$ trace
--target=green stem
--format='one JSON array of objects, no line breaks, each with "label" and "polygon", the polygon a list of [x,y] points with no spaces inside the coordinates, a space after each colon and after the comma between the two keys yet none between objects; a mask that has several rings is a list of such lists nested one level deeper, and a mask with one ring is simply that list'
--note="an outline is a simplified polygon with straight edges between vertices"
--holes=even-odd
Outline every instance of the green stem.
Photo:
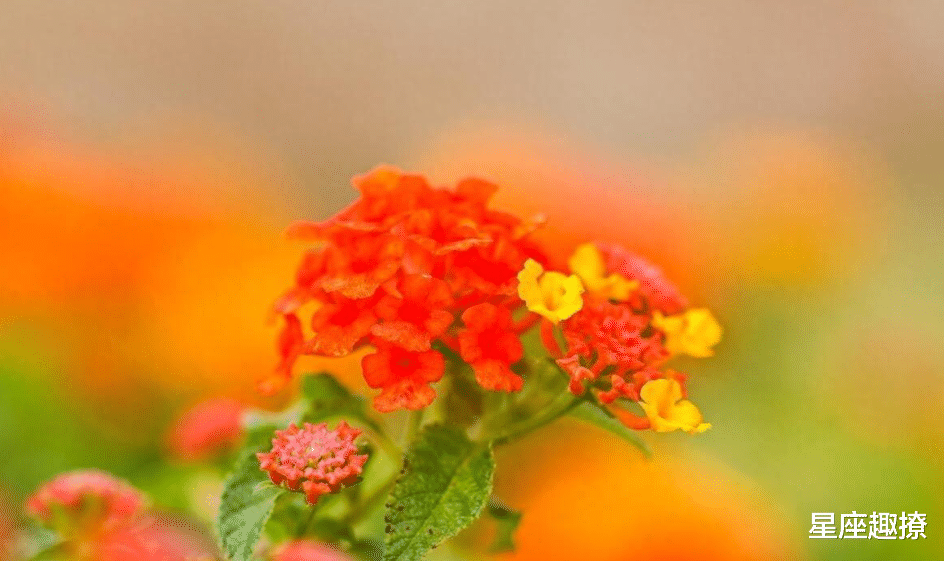
[{"label": "green stem", "polygon": [[419,409],[421,410],[412,411],[409,416],[407,430],[405,438],[405,443],[404,447],[408,449],[418,436],[423,420],[425,409]]},{"label": "green stem", "polygon": [[352,508],[343,519],[343,523],[349,527],[353,526],[356,523],[365,515],[372,511],[389,493],[397,482],[399,473],[394,472],[389,479],[367,496],[363,497],[359,504]]},{"label": "green stem", "polygon": [[509,398],[508,394],[496,392],[488,392],[483,396],[484,404],[482,417],[479,422],[479,433],[489,434],[493,427],[497,427],[506,424],[505,421],[508,417],[509,410],[513,408],[514,402]]},{"label": "green stem", "polygon": [[574,396],[565,392],[537,414],[522,422],[512,425],[505,430],[488,438],[495,446],[506,444],[522,436],[549,424],[565,415],[584,400],[584,396]]},{"label": "green stem", "polygon": [[296,537],[300,538],[306,535],[316,516],[317,512],[317,508],[314,506],[310,506],[310,513],[299,526],[296,531]]},{"label": "green stem", "polygon": [[402,450],[385,432],[379,431],[370,431],[370,433],[379,447],[388,455],[392,458],[397,458],[402,455]]}]

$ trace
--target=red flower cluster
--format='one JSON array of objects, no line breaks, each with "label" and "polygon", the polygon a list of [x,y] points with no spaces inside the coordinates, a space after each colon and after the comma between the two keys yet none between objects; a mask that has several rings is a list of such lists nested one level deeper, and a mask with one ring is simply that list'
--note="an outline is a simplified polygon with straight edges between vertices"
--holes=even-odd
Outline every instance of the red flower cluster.
[{"label": "red flower cluster", "polygon": [[[298,270],[294,287],[277,302],[276,311],[286,319],[279,343],[281,361],[275,375],[263,384],[262,391],[277,391],[290,378],[292,365],[301,354],[341,357],[369,344],[376,351],[363,359],[364,376],[369,386],[381,390],[373,403],[378,410],[419,409],[431,403],[436,394],[430,384],[442,378],[445,360],[432,344],[438,341],[456,351],[474,368],[479,383],[488,390],[507,391],[519,389],[522,381],[510,369],[510,365],[521,358],[520,331],[511,320],[511,312],[522,305],[516,291],[518,272],[529,257],[543,263],[547,258],[528,236],[539,224],[487,208],[496,186],[478,179],[461,180],[454,189],[432,187],[424,177],[384,167],[353,180],[361,195],[357,201],[326,222],[301,222],[290,227],[289,236],[316,243],[306,254]],[[301,320],[302,308],[310,303],[314,309],[306,323]]]},{"label": "red flower cluster", "polygon": [[321,495],[338,491],[345,486],[354,483],[360,475],[368,455],[359,455],[354,441],[362,432],[341,421],[335,430],[330,430],[325,423],[314,425],[306,422],[301,428],[292,423],[287,429],[276,431],[270,452],[257,454],[261,469],[268,472],[272,482],[294,491],[304,492],[308,503],[315,504]]},{"label": "red flower cluster", "polygon": [[[556,362],[571,378],[570,391],[578,396],[586,391],[587,383],[597,389],[597,397],[606,405],[621,397],[639,402],[641,388],[649,381],[669,377],[679,382],[684,393],[685,375],[661,371],[661,366],[671,355],[664,345],[666,334],[652,323],[655,314],[674,314],[685,310],[687,303],[673,284],[665,278],[661,270],[643,258],[615,245],[595,244],[605,268],[601,276],[617,275],[637,285],[626,300],[620,301],[589,292],[583,295],[583,308],[560,324],[567,349],[561,350],[549,331],[550,325],[542,326],[544,343],[552,354],[561,357]],[[647,419],[641,417],[633,428],[648,428]],[[621,413],[620,418],[633,424],[630,416]]]}]

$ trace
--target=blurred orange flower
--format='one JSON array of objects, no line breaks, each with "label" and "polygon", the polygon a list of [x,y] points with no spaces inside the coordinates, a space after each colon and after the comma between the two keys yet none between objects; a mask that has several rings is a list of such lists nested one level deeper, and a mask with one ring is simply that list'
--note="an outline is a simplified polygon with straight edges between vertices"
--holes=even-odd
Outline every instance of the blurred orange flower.
[{"label": "blurred orange flower", "polygon": [[886,172],[878,160],[854,144],[821,133],[799,129],[765,130],[740,129],[712,138],[691,159],[672,161],[654,159],[628,162],[597,156],[593,151],[565,141],[553,134],[499,124],[452,131],[428,148],[419,161],[435,178],[449,180],[473,170],[505,187],[498,202],[523,212],[543,212],[551,226],[538,234],[561,259],[582,239],[605,239],[620,243],[645,256],[658,256],[669,277],[677,280],[686,293],[698,298],[704,290],[699,270],[725,268],[733,281],[813,284],[848,275],[859,265],[882,254],[887,211],[894,203],[888,195]]},{"label": "blurred orange flower", "polygon": [[636,452],[606,436],[586,432],[585,428],[559,424],[554,434],[515,445],[498,464],[515,466],[513,470],[499,471],[496,480],[496,495],[524,514],[515,536],[516,551],[498,557],[507,561],[585,559],[597,561],[678,560],[768,561],[777,559],[795,561],[803,558],[802,552],[795,550],[786,535],[788,529],[775,510],[741,477],[727,469],[703,460],[690,462],[664,459],[678,454],[659,453],[654,461],[647,461]]},{"label": "blurred orange flower", "polygon": [[[239,203],[206,201],[207,186],[232,179],[188,168],[189,163],[174,161],[148,165],[63,145],[14,131],[15,142],[0,147],[0,302],[3,329],[26,324],[39,329],[41,340],[53,345],[69,374],[60,379],[103,415],[119,419],[129,415],[152,418],[155,403],[230,392],[258,402],[251,383],[273,367],[271,336],[275,326],[267,322],[271,294],[283,284],[280,272],[294,260],[295,248],[283,242],[277,210],[244,196]],[[338,366],[338,374],[355,373],[354,360]],[[311,360],[301,367],[314,368],[318,362]]]}]

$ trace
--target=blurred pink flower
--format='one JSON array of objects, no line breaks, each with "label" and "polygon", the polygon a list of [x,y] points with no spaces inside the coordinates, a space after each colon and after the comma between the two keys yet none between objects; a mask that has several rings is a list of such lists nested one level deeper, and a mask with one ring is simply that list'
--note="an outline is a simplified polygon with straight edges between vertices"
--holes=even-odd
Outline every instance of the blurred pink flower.
[{"label": "blurred pink flower", "polygon": [[173,426],[168,437],[168,445],[173,456],[183,460],[198,460],[217,454],[230,448],[239,441],[243,433],[239,418],[245,407],[240,401],[227,398],[215,398],[200,402],[183,413]]},{"label": "blurred pink flower", "polygon": [[320,543],[309,540],[297,540],[288,543],[277,550],[272,556],[272,561],[351,561],[350,557],[338,551]]},{"label": "blurred pink flower", "polygon": [[62,474],[38,489],[26,502],[26,511],[28,515],[65,535],[72,535],[120,525],[132,519],[142,510],[144,502],[143,495],[129,484],[107,473],[96,470],[83,470]]},{"label": "blurred pink flower", "polygon": [[185,520],[148,517],[133,525],[120,526],[97,535],[92,539],[78,546],[77,550],[83,552],[87,561],[189,561],[214,559],[213,546],[195,529],[187,528]]}]

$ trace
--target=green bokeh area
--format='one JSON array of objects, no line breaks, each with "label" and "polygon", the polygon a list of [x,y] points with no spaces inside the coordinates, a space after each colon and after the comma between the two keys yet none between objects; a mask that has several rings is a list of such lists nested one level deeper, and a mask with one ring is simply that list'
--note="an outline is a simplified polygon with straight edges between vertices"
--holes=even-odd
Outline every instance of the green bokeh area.
[{"label": "green bokeh area", "polygon": [[[12,511],[18,513],[26,497],[40,485],[65,471],[92,468],[104,470],[126,478],[155,497],[155,506],[171,510],[187,507],[187,479],[195,470],[167,462],[162,433],[172,415],[171,400],[154,399],[154,410],[140,416],[145,421],[124,425],[112,415],[91,405],[65,383],[69,376],[68,350],[38,323],[16,322],[4,326],[0,333],[0,437],[0,492]],[[138,391],[149,392],[148,388],[140,387]]]},{"label": "green bokeh area", "polygon": [[[702,437],[684,444],[719,459],[755,481],[787,524],[808,559],[865,560],[935,560],[944,556],[944,456],[940,452],[944,427],[939,421],[944,364],[939,356],[904,356],[898,349],[934,349],[944,338],[944,261],[929,258],[929,248],[944,248],[940,232],[926,229],[927,213],[912,200],[880,260],[868,265],[857,276],[810,288],[766,285],[740,285],[714,295],[725,303],[724,322],[727,334],[714,359],[691,364],[690,371],[697,374],[689,388],[715,428]],[[838,530],[841,514],[854,512],[922,513],[927,515],[926,539],[892,541],[848,539],[825,540],[808,538],[812,513],[834,513]],[[888,348],[865,348],[876,339],[856,336],[860,333],[888,333],[877,341]],[[926,366],[914,368],[907,360]],[[870,362],[888,356],[888,362]]]}]

